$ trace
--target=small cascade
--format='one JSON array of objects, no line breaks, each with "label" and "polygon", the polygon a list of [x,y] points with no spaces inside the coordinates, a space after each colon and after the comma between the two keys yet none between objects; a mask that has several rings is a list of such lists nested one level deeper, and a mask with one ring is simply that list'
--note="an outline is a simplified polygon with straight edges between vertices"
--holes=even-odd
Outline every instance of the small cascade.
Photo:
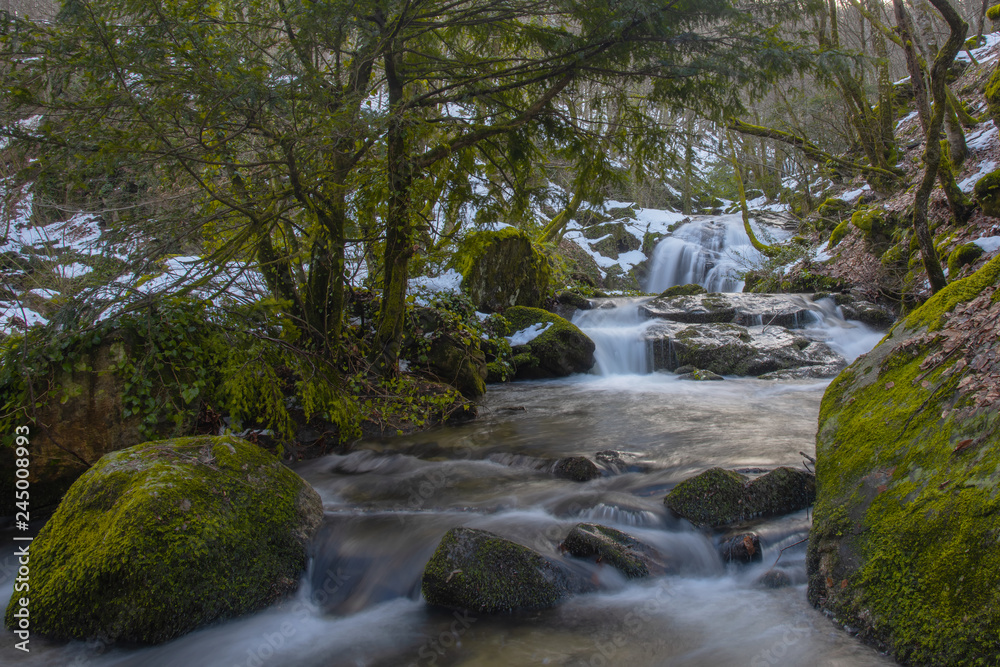
[{"label": "small cascade", "polygon": [[601,300],[601,307],[591,310],[577,311],[572,320],[595,344],[595,373],[606,376],[649,373],[650,369],[647,344],[643,337],[644,332],[656,322],[641,316],[637,306],[647,299],[620,298]]},{"label": "small cascade", "polygon": [[[742,217],[737,213],[692,221],[683,225],[672,234],[660,241],[653,252],[649,277],[645,288],[647,292],[658,293],[672,286],[688,284],[700,284],[711,292],[740,292],[743,288],[743,283],[737,275],[761,259],[761,255],[753,246],[743,227]],[[786,234],[773,230],[782,236]]]},{"label": "small cascade", "polygon": [[812,303],[816,309],[811,314],[814,320],[805,326],[806,333],[812,338],[823,341],[840,354],[850,363],[856,360],[860,355],[868,352],[881,340],[885,333],[873,329],[858,321],[845,319],[843,312],[832,298],[824,298]]}]

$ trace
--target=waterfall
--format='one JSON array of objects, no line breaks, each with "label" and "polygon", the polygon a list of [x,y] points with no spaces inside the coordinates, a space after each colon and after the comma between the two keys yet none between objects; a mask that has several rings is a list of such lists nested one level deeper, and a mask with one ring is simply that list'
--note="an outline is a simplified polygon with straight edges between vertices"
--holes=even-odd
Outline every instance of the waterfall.
[{"label": "waterfall", "polygon": [[744,284],[738,277],[739,273],[746,270],[761,259],[760,253],[754,248],[744,229],[741,214],[731,214],[689,222],[683,225],[672,234],[660,241],[653,252],[649,277],[645,288],[647,292],[658,293],[672,286],[688,284],[700,284],[711,292],[741,292]]},{"label": "waterfall", "polygon": [[572,320],[596,344],[595,355],[596,362],[594,372],[604,376],[648,373],[650,369],[647,346],[642,334],[656,321],[641,317],[638,307],[647,298],[616,298],[602,301],[602,307],[593,310],[577,311]]}]

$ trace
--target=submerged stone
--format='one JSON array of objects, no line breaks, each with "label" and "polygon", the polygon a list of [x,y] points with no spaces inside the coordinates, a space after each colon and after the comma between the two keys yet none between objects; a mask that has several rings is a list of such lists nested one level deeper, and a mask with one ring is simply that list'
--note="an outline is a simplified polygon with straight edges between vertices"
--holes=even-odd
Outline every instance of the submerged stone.
[{"label": "submerged stone", "polygon": [[597,524],[582,523],[574,527],[564,541],[562,547],[573,556],[581,558],[594,558],[600,563],[605,563],[619,570],[628,578],[638,578],[656,574],[662,574],[667,571],[662,554],[654,548],[619,530]]},{"label": "submerged stone", "polygon": [[784,570],[778,569],[770,569],[755,580],[754,584],[757,588],[772,589],[777,589],[787,587],[792,585],[792,579]]},{"label": "submerged stone", "polygon": [[694,368],[694,369],[686,373],[678,373],[678,379],[684,380],[701,381],[723,381],[725,378],[711,371]]},{"label": "submerged stone", "polygon": [[755,533],[751,532],[737,535],[724,540],[719,546],[718,551],[724,562],[733,562],[747,564],[753,562],[758,562],[762,560],[762,549],[760,545],[759,536]]},{"label": "submerged stone", "polygon": [[[268,452],[241,439],[229,436],[184,438],[146,443],[106,455],[74,483],[31,546],[31,629],[53,638],[155,643],[167,641],[203,625],[263,608],[294,590],[306,563],[306,545],[324,516],[320,499],[311,487]],[[14,627],[17,595],[7,608],[6,627]]]},{"label": "submerged stone", "polygon": [[553,473],[558,477],[580,482],[584,482],[601,476],[600,471],[594,463],[585,457],[579,456],[559,459],[556,463],[553,469]]},{"label": "submerged stone", "polygon": [[448,530],[424,570],[421,590],[428,604],[488,614],[500,614],[523,610],[534,610],[552,607],[572,591],[567,575],[561,568],[535,551],[484,530],[461,527]]}]

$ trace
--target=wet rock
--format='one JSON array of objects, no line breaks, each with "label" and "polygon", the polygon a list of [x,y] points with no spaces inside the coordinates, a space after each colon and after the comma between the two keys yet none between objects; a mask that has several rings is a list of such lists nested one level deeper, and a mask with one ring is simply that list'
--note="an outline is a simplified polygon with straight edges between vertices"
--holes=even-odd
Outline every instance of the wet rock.
[{"label": "wet rock", "polygon": [[590,246],[600,254],[616,260],[620,254],[640,249],[643,241],[630,231],[630,227],[625,222],[617,221],[592,226],[587,228],[583,231],[584,236],[594,242]]},{"label": "wet rock", "polygon": [[816,479],[813,473],[788,467],[780,467],[751,481],[747,486],[748,504],[756,514],[767,516],[786,514],[809,507],[816,501]]},{"label": "wet rock", "polygon": [[649,348],[654,370],[670,370],[688,368],[705,370],[720,375],[758,376],[787,369],[814,366],[830,366],[839,369],[846,366],[846,361],[825,343],[810,340],[788,329],[775,326],[746,327],[734,324],[684,324],[662,321],[648,327],[643,334]]},{"label": "wet rock", "polygon": [[588,310],[593,308],[593,304],[589,299],[578,293],[570,291],[560,291],[555,298],[558,303],[570,306],[576,309],[583,310]]},{"label": "wet rock", "polygon": [[896,319],[895,314],[889,309],[872,303],[867,301],[859,300],[843,305],[841,309],[844,315],[845,319],[859,321],[876,329],[885,330],[892,326]]},{"label": "wet rock", "polygon": [[630,579],[662,574],[667,571],[662,554],[654,548],[619,530],[597,524],[582,523],[574,527],[561,545],[571,555],[581,558],[595,558],[597,562],[609,564],[619,570]]},{"label": "wet rock", "polygon": [[747,521],[757,517],[778,515],[793,512],[809,506],[815,498],[815,477],[810,473],[785,467],[780,467],[751,481],[745,476],[736,472],[715,467],[680,483],[665,496],[664,503],[675,514],[690,521],[697,526],[719,527]]},{"label": "wet rock", "polygon": [[719,546],[718,551],[724,562],[733,562],[745,564],[762,561],[762,549],[760,545],[759,536],[755,533],[751,532],[737,535],[724,540]]},{"label": "wet rock", "polygon": [[566,376],[575,373],[583,373],[589,371],[595,363],[594,353],[595,345],[579,328],[560,316],[538,308],[515,307],[505,310],[504,316],[510,324],[511,334],[537,324],[551,325],[527,344],[514,346],[512,361],[515,367],[515,378],[520,379],[535,379]]},{"label": "wet rock", "polygon": [[673,372],[677,375],[683,375],[692,373],[697,370],[694,366],[688,365],[684,365],[676,368]]},{"label": "wet rock", "polygon": [[461,527],[449,530],[442,539],[437,549],[425,567],[421,587],[424,598],[429,604],[487,614],[500,614],[523,610],[534,610],[552,607],[570,593],[573,587],[567,574],[561,567],[531,549],[484,530]]},{"label": "wet rock", "polygon": [[778,569],[771,569],[766,572],[757,578],[754,583],[755,587],[767,589],[778,589],[791,586],[793,582],[790,576],[784,570]]},{"label": "wet rock", "polygon": [[568,479],[579,482],[585,482],[601,476],[600,471],[594,463],[585,457],[578,456],[576,457],[567,457],[558,460],[553,469],[554,475],[561,478]]},{"label": "wet rock", "polygon": [[711,371],[699,369],[697,368],[687,373],[678,374],[678,379],[696,381],[723,381],[725,378]]},{"label": "wet rock", "polygon": [[748,509],[745,505],[747,478],[743,475],[720,468],[712,468],[675,486],[664,498],[665,505],[674,513],[690,521],[697,526],[719,526],[737,522],[748,516]]},{"label": "wet rock", "polygon": [[652,299],[638,309],[645,317],[695,324],[720,323],[733,323],[747,326],[758,325],[768,325],[791,328],[802,328],[813,320],[810,314],[818,310],[811,300],[800,294],[710,293]]},{"label": "wet rock", "polygon": [[[154,643],[167,641],[211,622],[255,611],[294,591],[306,563],[306,546],[323,518],[322,502],[314,490],[270,453],[239,438],[205,436],[144,443],[105,455],[75,482],[31,546],[31,630],[54,638]],[[14,627],[15,596],[6,614],[6,627]]]},{"label": "wet rock", "polygon": [[836,376],[842,371],[845,366],[844,361],[839,363],[810,366],[805,366],[796,368],[784,369],[764,374],[758,377],[763,380],[794,380],[817,379],[831,378]]}]

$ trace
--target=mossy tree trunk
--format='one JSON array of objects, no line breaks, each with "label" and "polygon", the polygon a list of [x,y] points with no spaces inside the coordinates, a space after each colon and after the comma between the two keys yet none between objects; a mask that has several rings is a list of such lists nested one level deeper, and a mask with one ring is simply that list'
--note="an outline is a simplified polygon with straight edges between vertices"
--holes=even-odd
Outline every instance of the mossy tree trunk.
[{"label": "mossy tree trunk", "polygon": [[922,259],[932,291],[936,293],[947,285],[927,222],[929,198],[941,166],[942,148],[938,138],[943,126],[948,102],[946,88],[947,71],[964,42],[968,26],[947,0],[930,0],[949,24],[950,33],[945,45],[936,53],[930,72],[933,107],[927,134],[924,158],[925,170],[914,199],[913,228],[921,250]]},{"label": "mossy tree trunk", "polygon": [[729,159],[734,172],[738,189],[740,199],[742,219],[745,231],[755,249],[767,256],[774,254],[775,250],[773,247],[762,242],[757,238],[750,222],[749,213],[746,198],[745,187],[741,167],[737,158],[735,143],[731,133],[727,132],[730,150]]}]

